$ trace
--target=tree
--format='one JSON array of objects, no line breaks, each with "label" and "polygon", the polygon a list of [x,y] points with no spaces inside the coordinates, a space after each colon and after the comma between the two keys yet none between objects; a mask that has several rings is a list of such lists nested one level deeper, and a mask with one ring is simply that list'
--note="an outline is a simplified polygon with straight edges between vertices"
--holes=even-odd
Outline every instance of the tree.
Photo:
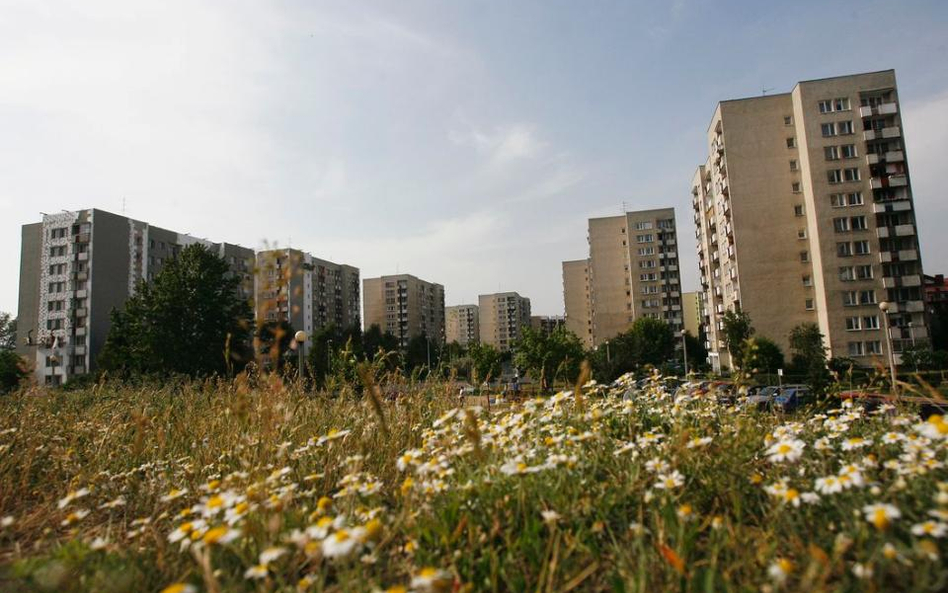
[{"label": "tree", "polygon": [[379,325],[373,323],[366,331],[362,337],[362,346],[366,360],[375,360],[381,352],[383,356],[398,350],[398,340],[394,335],[387,331],[383,333]]},{"label": "tree", "polygon": [[525,328],[515,346],[514,365],[525,371],[545,389],[559,377],[572,383],[579,374],[580,364],[584,357],[583,347],[577,336],[561,325],[548,334],[529,328]]},{"label": "tree", "polygon": [[670,326],[662,320],[644,317],[635,321],[627,331],[612,338],[598,347],[591,356],[593,362],[592,366],[598,380],[610,381],[627,372],[639,370],[647,366],[657,367],[673,358],[677,341]]},{"label": "tree", "polygon": [[702,331],[697,337],[686,331],[685,334],[685,340],[687,347],[687,355],[689,371],[693,372],[698,371],[707,367],[708,352],[705,346],[705,340]]},{"label": "tree", "polygon": [[4,349],[0,351],[0,394],[4,394],[16,388],[26,375],[21,357],[11,350]]},{"label": "tree", "polygon": [[123,310],[113,310],[111,327],[99,362],[102,369],[129,374],[179,373],[194,377],[228,373],[243,366],[251,360],[250,337],[252,326],[252,311],[248,302],[238,295],[239,279],[231,274],[225,261],[202,245],[194,244],[184,248],[177,257],[167,262],[151,282],[140,283],[136,292],[126,303]]},{"label": "tree", "polygon": [[277,372],[283,371],[287,355],[292,349],[295,331],[291,324],[286,321],[270,321],[262,324],[258,327],[254,343],[254,347],[257,354],[267,356],[270,362],[270,369]]},{"label": "tree", "polygon": [[480,344],[478,343],[469,345],[468,353],[471,358],[472,364],[472,381],[479,382],[486,381],[491,378],[497,378],[501,372],[501,353],[495,348],[488,344]]},{"label": "tree", "polygon": [[754,331],[750,317],[745,311],[735,311],[727,310],[722,318],[723,328],[723,340],[733,365],[738,368],[743,368],[743,350],[745,342],[753,335]]},{"label": "tree", "polygon": [[753,373],[775,374],[778,369],[784,368],[785,361],[783,352],[775,342],[763,336],[757,336],[747,340],[741,356],[744,368]]},{"label": "tree", "polygon": [[437,367],[439,358],[440,344],[434,340],[428,338],[424,333],[411,338],[408,343],[405,353],[406,372],[411,373],[413,370],[425,367],[429,373],[431,369]]},{"label": "tree", "polygon": [[7,350],[15,350],[16,346],[17,332],[17,322],[16,318],[11,318],[10,313],[0,312],[0,351]]},{"label": "tree", "polygon": [[823,337],[816,323],[804,323],[793,328],[789,335],[789,343],[792,356],[791,367],[794,373],[806,376],[808,385],[813,392],[818,395],[824,394],[831,378],[827,365],[826,349],[823,342]]}]

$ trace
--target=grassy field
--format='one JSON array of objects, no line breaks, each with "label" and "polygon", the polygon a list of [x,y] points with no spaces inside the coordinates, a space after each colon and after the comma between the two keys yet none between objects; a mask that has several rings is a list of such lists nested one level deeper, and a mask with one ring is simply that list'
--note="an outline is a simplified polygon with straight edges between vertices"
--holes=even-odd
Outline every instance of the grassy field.
[{"label": "grassy field", "polygon": [[277,380],[228,382],[136,388],[106,385],[79,392],[25,393],[0,399],[0,590],[91,591],[605,591],[940,591],[948,588],[948,567],[942,558],[948,538],[948,473],[945,468],[948,425],[938,417],[923,423],[912,409],[888,408],[869,414],[848,406],[793,418],[735,410],[707,397],[676,399],[656,386],[628,401],[623,390],[596,386],[512,405],[460,407],[447,387],[415,387],[394,401],[304,395]]}]

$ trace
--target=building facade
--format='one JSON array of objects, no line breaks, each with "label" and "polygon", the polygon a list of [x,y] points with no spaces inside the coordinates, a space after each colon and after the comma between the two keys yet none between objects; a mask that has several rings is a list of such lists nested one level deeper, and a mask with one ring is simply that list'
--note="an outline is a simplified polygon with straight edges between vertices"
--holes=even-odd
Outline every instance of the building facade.
[{"label": "building facade", "polygon": [[566,327],[566,321],[565,316],[531,316],[530,321],[530,325],[533,330],[547,336],[551,335],[554,332],[561,327]]},{"label": "building facade", "polygon": [[565,320],[566,328],[580,338],[585,348],[590,350],[593,346],[592,337],[592,321],[590,307],[589,280],[588,274],[589,268],[589,259],[578,260],[566,261],[562,263]]},{"label": "building facade", "polygon": [[364,315],[365,328],[377,325],[385,332],[389,332],[398,339],[401,348],[406,348],[411,338],[423,335],[434,341],[443,343],[445,336],[445,318],[444,287],[439,284],[427,282],[409,274],[400,274],[377,278],[365,279],[363,283]]},{"label": "building facade", "polygon": [[[256,271],[254,277],[255,313],[258,323],[275,322],[287,322],[295,330],[302,330],[311,336],[317,331],[328,326],[334,327],[340,333],[349,328],[361,328],[359,269],[353,266],[334,263],[314,257],[310,254],[296,249],[276,249],[258,252],[256,256]],[[311,347],[307,341],[304,345],[304,353]]]},{"label": "building facade", "polygon": [[457,343],[463,346],[478,343],[480,338],[479,309],[478,305],[458,305],[445,308],[445,337],[446,343]]},{"label": "building facade", "polygon": [[[563,263],[567,324],[574,332],[586,325],[587,331],[580,336],[588,346],[594,347],[627,330],[637,318],[648,317],[664,320],[677,332],[682,328],[682,310],[675,214],[672,208],[630,212],[617,216],[589,219],[588,239],[589,255],[583,275],[582,260]],[[582,320],[584,305],[587,312]]]},{"label": "building facade", "polygon": [[510,351],[516,341],[521,337],[523,329],[530,326],[531,311],[529,298],[523,297],[515,292],[505,292],[479,296],[480,332],[480,342],[494,347],[502,352]]},{"label": "building facade", "polygon": [[850,357],[867,366],[883,362],[886,330],[878,303],[890,302],[890,331],[896,356],[912,340],[906,328],[913,327],[915,338],[927,337],[922,290],[922,270],[895,75],[892,70],[797,83],[790,93],[720,102],[707,132],[708,158],[692,179],[692,195],[709,351],[715,368],[730,365],[721,334],[723,314],[730,309],[747,311],[758,333],[774,340],[786,351],[790,331],[800,323],[818,323],[831,357]]},{"label": "building facade", "polygon": [[702,292],[684,292],[682,296],[683,328],[688,333],[697,338],[700,333],[703,317],[702,296]]},{"label": "building facade", "polygon": [[96,209],[43,215],[42,222],[23,225],[19,291],[17,352],[34,363],[35,378],[42,384],[57,385],[95,370],[97,357],[108,336],[112,309],[121,309],[142,281],[151,280],[167,262],[176,257],[182,248],[195,243],[204,245],[226,260],[232,272],[241,279],[240,296],[250,300],[253,288],[253,250],[235,245],[211,242]]}]

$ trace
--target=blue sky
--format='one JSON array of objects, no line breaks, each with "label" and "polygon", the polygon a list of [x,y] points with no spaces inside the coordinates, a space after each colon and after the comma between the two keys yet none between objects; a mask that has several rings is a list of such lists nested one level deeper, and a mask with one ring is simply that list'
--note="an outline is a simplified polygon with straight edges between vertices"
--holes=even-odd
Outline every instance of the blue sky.
[{"label": "blue sky", "polygon": [[511,289],[531,298],[536,314],[562,314],[561,260],[586,256],[586,218],[619,213],[623,202],[630,208],[677,207],[685,290],[697,287],[689,188],[694,168],[705,159],[705,130],[718,100],[790,90],[797,80],[892,68],[897,71],[926,272],[948,272],[948,201],[938,183],[948,152],[948,4],[942,1],[730,2],[718,1],[592,2],[197,2],[193,0],[52,2],[0,0],[0,249],[0,310],[16,311],[20,224],[39,220],[39,213],[96,206],[128,215],[163,227],[254,247],[291,244],[322,257],[359,266],[365,278],[401,270],[445,285],[448,305],[476,301],[477,294]]}]

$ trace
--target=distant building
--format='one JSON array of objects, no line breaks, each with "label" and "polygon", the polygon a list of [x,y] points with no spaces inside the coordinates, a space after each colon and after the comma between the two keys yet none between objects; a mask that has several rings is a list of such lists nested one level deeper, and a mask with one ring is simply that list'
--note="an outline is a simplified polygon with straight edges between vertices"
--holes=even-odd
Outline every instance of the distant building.
[{"label": "distant building", "polygon": [[463,346],[478,343],[480,338],[479,309],[478,305],[458,305],[445,308],[445,339],[447,343],[455,342]]},{"label": "distant building", "polygon": [[948,280],[944,275],[940,274],[932,276],[927,274],[923,276],[923,281],[925,300],[930,310],[935,307],[948,307]]},{"label": "distant building", "polygon": [[530,321],[531,328],[536,331],[547,336],[553,333],[557,328],[566,327],[566,320],[564,316],[531,316]]},{"label": "distant building", "polygon": [[674,208],[627,212],[623,215],[589,219],[588,237],[589,259],[564,262],[563,268],[567,326],[584,340],[588,347],[594,347],[627,330],[637,318],[649,317],[666,321],[676,333],[682,329],[682,310],[676,226]]},{"label": "distant building", "polygon": [[590,307],[589,280],[588,275],[589,264],[587,259],[567,261],[562,262],[565,320],[565,326],[573,333],[580,338],[586,349],[591,349],[593,345],[592,334],[592,321]]},{"label": "distant building", "polygon": [[367,330],[372,325],[378,325],[382,331],[391,333],[398,339],[400,347],[406,348],[411,338],[423,335],[436,342],[443,342],[445,337],[445,318],[444,287],[439,284],[427,282],[409,274],[400,274],[368,279],[363,281],[364,323]]},{"label": "distant building", "polygon": [[[774,340],[787,352],[791,329],[802,323],[818,324],[830,357],[851,357],[864,366],[885,364],[885,331],[891,335],[895,357],[914,340],[928,337],[922,286],[922,267],[895,72],[891,70],[799,82],[791,92],[720,102],[707,131],[708,159],[698,169],[691,184],[709,353],[714,367],[731,366],[721,333],[724,313],[741,309],[750,316],[758,334]],[[878,306],[883,301],[890,303],[888,329]]]},{"label": "distant building", "polygon": [[[258,322],[288,322],[294,330],[302,330],[311,336],[318,330],[331,325],[340,333],[349,328],[361,329],[359,269],[349,265],[339,264],[316,258],[310,254],[296,249],[276,249],[258,252],[256,256],[255,291],[255,311]],[[305,342],[304,352],[310,348],[310,342]]]},{"label": "distant building", "polygon": [[693,336],[697,338],[700,332],[703,314],[702,309],[702,292],[684,292],[682,296],[683,328]]},{"label": "distant building", "polygon": [[23,225],[22,236],[17,333],[17,352],[35,363],[35,376],[41,384],[58,385],[74,377],[89,373],[96,368],[96,360],[107,338],[113,309],[122,309],[125,303],[135,292],[140,282],[151,280],[167,262],[177,257],[183,247],[196,243],[205,245],[227,262],[232,272],[241,279],[240,296],[251,299],[253,289],[254,250],[235,245],[212,242],[97,209],[86,209],[43,216],[42,222]]},{"label": "distant building", "polygon": [[530,326],[530,299],[513,292],[479,295],[480,335],[480,342],[494,347],[503,352],[511,350],[512,346],[521,336],[523,329]]}]

